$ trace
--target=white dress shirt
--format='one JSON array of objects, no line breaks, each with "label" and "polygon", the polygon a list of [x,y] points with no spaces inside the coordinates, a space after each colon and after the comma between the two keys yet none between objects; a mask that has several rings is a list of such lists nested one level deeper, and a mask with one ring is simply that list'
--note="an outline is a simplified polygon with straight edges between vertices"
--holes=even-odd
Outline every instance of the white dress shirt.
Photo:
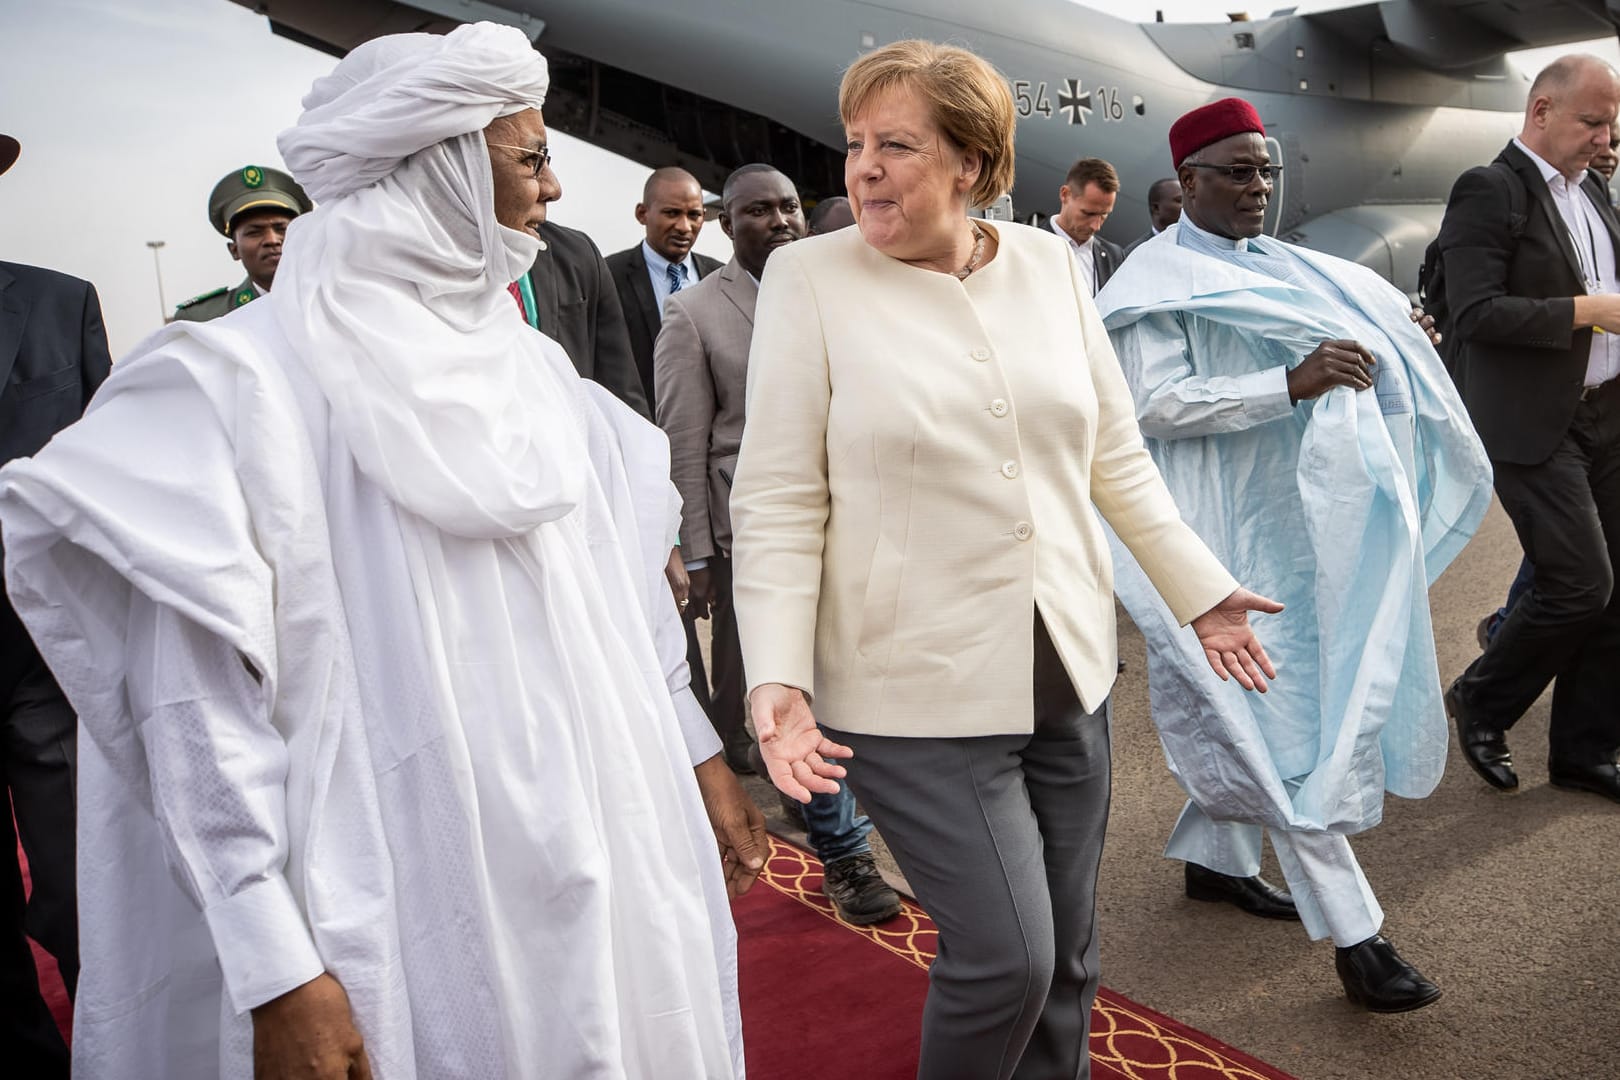
[{"label": "white dress shirt", "polygon": [[[1618,292],[1615,252],[1605,223],[1591,200],[1581,189],[1582,176],[1574,179],[1567,177],[1515,137],[1513,143],[1535,163],[1547,185],[1580,262],[1587,295]],[[1620,343],[1613,334],[1594,332],[1585,380],[1586,387],[1596,386],[1620,375]]]},{"label": "white dress shirt", "polygon": [[[644,259],[647,265],[657,307],[661,317],[670,293],[667,271],[672,263],[657,252],[644,240],[641,246]],[[690,251],[681,264],[686,270],[684,288],[688,288],[697,283],[699,279],[698,267]]]},{"label": "white dress shirt", "polygon": [[1088,287],[1090,295],[1095,296],[1098,290],[1094,249],[1095,234],[1084,243],[1077,242],[1060,226],[1055,216],[1047,220],[1051,230],[1066,241]]}]

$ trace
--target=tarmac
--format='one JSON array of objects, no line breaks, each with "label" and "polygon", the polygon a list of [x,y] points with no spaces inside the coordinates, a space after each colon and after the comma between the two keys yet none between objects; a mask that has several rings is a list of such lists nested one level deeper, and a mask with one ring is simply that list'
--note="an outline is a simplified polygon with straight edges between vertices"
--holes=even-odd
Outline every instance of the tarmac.
[{"label": "tarmac", "polygon": [[[1162,859],[1162,847],[1184,799],[1164,763],[1149,714],[1143,638],[1120,612],[1120,645],[1128,667],[1113,691],[1113,800],[1099,893],[1103,984],[1306,1080],[1475,1080],[1615,1080],[1620,1077],[1620,806],[1596,796],[1554,790],[1545,783],[1549,693],[1509,733],[1522,786],[1516,794],[1497,793],[1474,775],[1453,744],[1446,774],[1437,790],[1425,800],[1387,799],[1384,823],[1352,841],[1362,866],[1386,913],[1385,932],[1404,956],[1442,986],[1445,997],[1426,1010],[1397,1016],[1373,1016],[1349,1005],[1334,971],[1332,943],[1309,941],[1299,924],[1258,919],[1221,904],[1194,903],[1183,896],[1180,864]],[[1499,605],[1521,558],[1517,540],[1499,507],[1494,506],[1477,536],[1430,591],[1441,676],[1447,684],[1478,654],[1474,628],[1482,615]],[[790,835],[769,782],[746,779],[775,830]],[[904,885],[878,837],[879,857],[891,879]],[[1265,877],[1282,884],[1267,844]]]}]

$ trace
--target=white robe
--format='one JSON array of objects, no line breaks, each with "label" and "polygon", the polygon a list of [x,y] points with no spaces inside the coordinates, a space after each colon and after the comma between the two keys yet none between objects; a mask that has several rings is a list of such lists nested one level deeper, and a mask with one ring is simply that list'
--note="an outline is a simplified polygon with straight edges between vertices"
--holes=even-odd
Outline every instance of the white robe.
[{"label": "white robe", "polygon": [[76,1075],[100,1078],[251,1076],[250,1008],[326,970],[343,984],[378,1078],[742,1076],[733,932],[716,850],[690,767],[720,748],[687,687],[681,628],[661,575],[678,520],[663,436],[576,375],[555,343],[543,342],[557,415],[589,445],[568,447],[589,464],[558,493],[558,515],[520,540],[460,538],[425,527],[359,472],[320,392],[276,325],[276,294],[221,321],[162,331],[118,366],[86,416],[37,456],[0,471],[0,512],[12,598],[81,717],[79,836],[82,956],[74,1045]]}]

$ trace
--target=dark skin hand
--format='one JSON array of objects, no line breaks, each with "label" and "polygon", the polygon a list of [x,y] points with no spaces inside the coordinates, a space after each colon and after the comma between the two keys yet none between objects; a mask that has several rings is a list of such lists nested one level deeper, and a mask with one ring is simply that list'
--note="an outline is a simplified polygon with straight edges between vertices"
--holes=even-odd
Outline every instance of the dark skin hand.
[{"label": "dark skin hand", "polygon": [[717,841],[729,897],[740,897],[749,890],[763,867],[768,845],[763,814],[731,771],[722,754],[717,754],[694,768],[707,814]]},{"label": "dark skin hand", "polygon": [[689,578],[678,546],[672,549],[670,557],[665,568],[665,574],[677,605],[683,613],[687,610],[686,606],[689,598]]},{"label": "dark skin hand", "polygon": [[693,618],[709,618],[712,613],[712,606],[714,599],[714,589],[711,571],[707,566],[689,571],[689,598],[691,606],[686,613]]},{"label": "dark skin hand", "polygon": [[1434,317],[1424,312],[1421,308],[1413,308],[1410,314],[1411,320],[1424,331],[1434,346],[1440,345],[1442,341],[1442,335],[1435,330],[1435,322]]},{"label": "dark skin hand", "polygon": [[333,975],[324,974],[252,1010],[254,1069],[255,1080],[371,1080],[372,1074],[360,1033],[354,1025],[346,993]]},{"label": "dark skin hand", "polygon": [[1336,387],[1347,386],[1359,392],[1373,387],[1372,367],[1377,363],[1371,353],[1357,342],[1345,340],[1323,341],[1302,363],[1288,372],[1287,383],[1291,401],[1295,403],[1319,397]]}]

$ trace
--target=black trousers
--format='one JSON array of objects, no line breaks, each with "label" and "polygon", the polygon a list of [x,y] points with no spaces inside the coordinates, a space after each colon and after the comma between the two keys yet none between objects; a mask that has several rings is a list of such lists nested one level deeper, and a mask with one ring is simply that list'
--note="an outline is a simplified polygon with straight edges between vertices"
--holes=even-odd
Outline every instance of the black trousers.
[{"label": "black trousers", "polygon": [[[9,656],[0,683],[0,774],[10,803],[0,807],[0,905],[4,918],[0,938],[0,1054],[19,1075],[45,1077],[68,1076],[68,1052],[39,991],[38,974],[27,938],[32,935],[56,960],[70,995],[74,991],[78,970],[75,873],[75,821],[74,776],[77,718],[30,641],[5,636]],[[29,863],[33,895],[26,901],[17,853],[18,833]]]},{"label": "black trousers", "polygon": [[738,629],[732,599],[732,575],[729,557],[717,553],[707,560],[714,594],[711,606],[711,662],[706,671],[696,630],[696,615],[683,614],[692,691],[723,743],[729,760],[743,761],[751,738],[746,727],[746,689]]},{"label": "black trousers", "polygon": [[710,617],[712,634],[710,675],[712,687],[710,717],[715,729],[727,747],[734,752],[745,751],[751,739],[746,729],[746,686],[737,620],[732,595],[733,574],[729,556],[717,554],[709,559],[713,592]]},{"label": "black trousers", "polygon": [[1534,570],[1534,582],[1504,619],[1485,652],[1464,672],[1456,687],[1466,709],[1485,723],[1506,730],[1518,720],[1550,683],[1554,681],[1549,754],[1554,761],[1577,766],[1613,761],[1620,746],[1620,591],[1614,586],[1620,564],[1620,378],[1600,387],[1579,405],[1563,441],[1547,460],[1532,467],[1494,461],[1496,490]]}]

